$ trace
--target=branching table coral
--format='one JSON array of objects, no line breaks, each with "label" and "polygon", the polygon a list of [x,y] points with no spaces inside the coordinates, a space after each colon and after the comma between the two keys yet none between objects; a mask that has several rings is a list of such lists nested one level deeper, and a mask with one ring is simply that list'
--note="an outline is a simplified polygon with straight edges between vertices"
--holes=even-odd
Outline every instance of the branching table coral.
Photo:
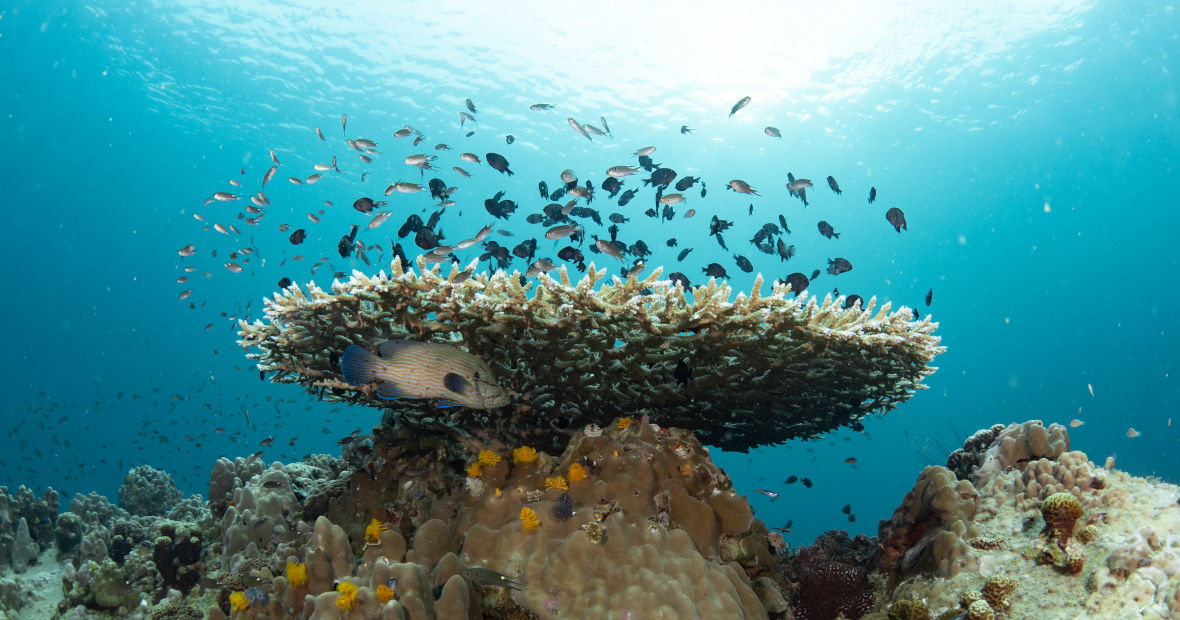
[{"label": "branching table coral", "polygon": [[[935,368],[928,363],[943,350],[931,319],[911,320],[908,308],[890,313],[890,304],[844,307],[844,298],[789,297],[790,287],[776,284],[769,295],[761,295],[762,279],[759,275],[750,294],[740,293],[732,301],[729,285],[713,281],[687,290],[661,277],[660,268],[643,280],[615,278],[599,286],[606,272],[591,265],[582,280],[571,282],[565,269],[530,280],[501,271],[491,275],[453,266],[445,276],[439,265],[406,270],[395,259],[391,275],[368,276],[356,271],[347,282],[334,281],[330,293],[311,283],[306,291],[294,285],[266,300],[264,319],[240,323],[239,343],[275,383],[300,383],[324,399],[394,409],[400,422],[513,445],[561,444],[584,425],[624,414],[647,414],[653,422],[695,430],[704,443],[735,451],[815,435],[856,422],[872,411],[886,411],[909,398]],[[350,344],[372,347],[381,341],[400,338],[453,343],[484,359],[515,396],[512,405],[498,410],[439,409],[425,401],[388,401],[376,396],[376,385],[350,386],[339,375],[339,354]]]}]

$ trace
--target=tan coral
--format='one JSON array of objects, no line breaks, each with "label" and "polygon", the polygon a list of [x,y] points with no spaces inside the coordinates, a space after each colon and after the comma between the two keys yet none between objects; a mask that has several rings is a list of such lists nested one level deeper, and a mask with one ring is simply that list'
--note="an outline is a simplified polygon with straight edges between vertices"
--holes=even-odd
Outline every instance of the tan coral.
[{"label": "tan coral", "polygon": [[1056,493],[1046,499],[1042,505],[1041,510],[1046,526],[1045,535],[1052,541],[1056,541],[1062,546],[1072,537],[1077,520],[1082,516],[1082,506],[1078,499],[1070,493]]},{"label": "tan coral", "polygon": [[1003,612],[1008,610],[1011,605],[1009,597],[1015,590],[1018,581],[1015,578],[1005,575],[994,575],[987,580],[981,592],[983,598],[993,610]]},{"label": "tan coral", "polygon": [[[397,401],[400,422],[469,437],[477,434],[506,448],[513,445],[560,446],[574,429],[618,415],[647,413],[658,423],[695,430],[704,442],[727,449],[740,449],[814,435],[855,422],[872,411],[887,411],[908,399],[934,369],[929,362],[943,350],[929,317],[913,322],[907,309],[890,312],[890,304],[843,307],[844,298],[791,297],[787,286],[775,285],[766,296],[759,276],[751,293],[733,296],[728,284],[712,281],[687,292],[654,272],[647,278],[600,282],[607,273],[591,265],[582,281],[571,282],[565,270],[521,284],[516,273],[478,274],[464,281],[457,266],[445,275],[438,266],[405,271],[395,260],[390,275],[367,276],[358,272],[326,292],[311,283],[306,291],[296,284],[266,300],[264,320],[240,323],[239,342],[274,382],[306,385],[325,399],[385,408],[395,405],[376,396],[376,385],[348,386],[334,366],[334,358],[350,344],[372,347],[386,339],[409,338],[456,343],[489,363],[499,380],[519,394],[515,406],[491,413],[461,409],[442,417],[429,402]],[[678,387],[672,371],[682,360],[691,359],[694,381]],[[562,424],[536,424],[548,417]]]}]

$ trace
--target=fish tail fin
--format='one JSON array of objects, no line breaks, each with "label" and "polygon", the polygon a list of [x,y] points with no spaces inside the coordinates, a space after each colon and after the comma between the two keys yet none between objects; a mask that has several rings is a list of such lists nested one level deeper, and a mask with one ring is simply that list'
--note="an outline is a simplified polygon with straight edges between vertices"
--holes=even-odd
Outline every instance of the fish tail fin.
[{"label": "fish tail fin", "polygon": [[343,353],[340,360],[341,370],[345,381],[350,385],[362,385],[376,380],[380,369],[381,359],[376,355],[364,348],[356,345],[350,345]]}]

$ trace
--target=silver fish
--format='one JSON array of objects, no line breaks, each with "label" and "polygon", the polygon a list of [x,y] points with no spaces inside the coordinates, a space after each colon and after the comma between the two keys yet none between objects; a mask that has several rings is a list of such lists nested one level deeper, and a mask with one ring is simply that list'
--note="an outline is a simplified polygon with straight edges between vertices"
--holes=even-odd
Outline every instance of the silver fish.
[{"label": "silver fish", "polygon": [[568,124],[578,133],[587,139],[592,141],[590,134],[573,118],[571,117],[567,119]]},{"label": "silver fish", "polygon": [[613,166],[606,171],[607,175],[614,178],[618,178],[627,176],[638,173],[640,169],[630,166]]},{"label": "silver fish", "polygon": [[544,235],[546,239],[553,240],[558,240],[569,236],[579,231],[580,230],[580,226],[576,224],[565,224],[554,226],[547,230]]}]

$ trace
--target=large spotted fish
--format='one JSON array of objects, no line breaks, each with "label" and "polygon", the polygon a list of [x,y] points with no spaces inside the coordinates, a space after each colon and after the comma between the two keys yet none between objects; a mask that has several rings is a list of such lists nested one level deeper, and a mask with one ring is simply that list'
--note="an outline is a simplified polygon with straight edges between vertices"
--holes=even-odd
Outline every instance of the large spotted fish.
[{"label": "large spotted fish", "polygon": [[475,409],[489,409],[501,407],[509,403],[508,393],[498,383],[490,367],[481,359],[449,344],[423,342],[412,340],[390,340],[379,345],[380,357],[358,345],[351,345],[343,353],[340,363],[345,382],[355,386],[381,381],[376,394],[383,399],[436,399],[439,406],[464,406]]}]

